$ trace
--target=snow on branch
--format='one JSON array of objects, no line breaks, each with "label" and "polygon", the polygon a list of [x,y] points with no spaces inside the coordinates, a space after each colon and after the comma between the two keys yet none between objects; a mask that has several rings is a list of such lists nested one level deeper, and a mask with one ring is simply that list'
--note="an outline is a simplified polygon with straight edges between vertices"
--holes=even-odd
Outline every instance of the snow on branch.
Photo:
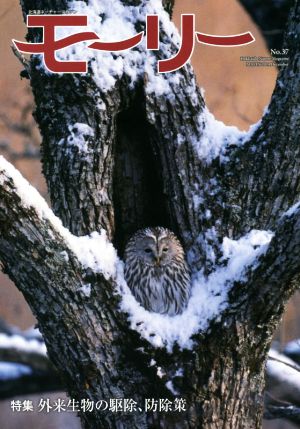
[{"label": "snow on branch", "polygon": [[289,387],[290,392],[294,395],[295,398],[300,398],[300,366],[296,364],[293,360],[283,354],[280,353],[275,350],[271,349],[269,353],[269,359],[267,364],[266,369],[268,376],[277,382],[286,383]]},{"label": "snow on branch", "polygon": [[42,342],[35,339],[29,339],[19,334],[5,335],[7,334],[0,333],[0,350],[13,349],[18,350],[21,352],[32,353],[44,356],[46,355],[46,350],[45,346]]},{"label": "snow on branch", "polygon": [[[121,296],[121,309],[128,314],[132,329],[138,332],[155,347],[166,347],[169,352],[176,343],[182,348],[193,348],[192,336],[199,332],[205,332],[209,327],[212,321],[220,320],[224,311],[229,307],[229,294],[236,283],[240,285],[248,282],[250,277],[260,270],[260,264],[264,257],[268,257],[270,241],[273,245],[274,235],[271,231],[253,231],[238,240],[234,240],[224,237],[220,250],[222,257],[218,259],[214,268],[208,276],[201,270],[193,275],[192,282],[192,295],[186,311],[182,314],[174,317],[170,317],[148,312],[137,303],[126,284],[123,275],[123,264],[118,258],[115,250],[110,242],[106,238],[105,232],[99,233],[95,232],[88,237],[75,237],[64,227],[35,189],[33,189],[14,167],[2,158],[0,158],[0,193],[2,188],[7,188],[8,183],[13,184],[14,191],[19,197],[24,208],[30,211],[34,210],[41,220],[49,223],[52,229],[62,237],[67,247],[62,255],[67,263],[71,252],[76,256],[84,268],[90,268],[93,272],[103,274],[106,279],[112,279]],[[281,223],[291,222],[294,218],[298,219],[299,213],[296,207],[290,216],[283,217]],[[89,298],[92,285],[83,283],[79,291]],[[272,251],[276,256],[278,250],[271,247]],[[277,241],[283,237],[275,233]]]},{"label": "snow on branch", "polygon": [[[22,206],[30,211],[34,210],[41,221],[47,221],[51,226],[63,239],[68,247],[63,256],[67,263],[69,258],[68,250],[74,253],[84,267],[103,274],[107,278],[112,277],[117,281],[119,291],[122,297],[121,308],[124,312],[128,313],[132,328],[136,330],[155,346],[166,346],[170,352],[176,341],[183,348],[192,346],[191,336],[200,330],[205,331],[208,327],[211,320],[218,318],[227,305],[228,292],[233,281],[242,278],[245,268],[255,262],[260,254],[265,251],[273,235],[267,232],[253,231],[245,237],[236,242],[225,238],[222,247],[223,256],[222,265],[215,270],[207,279],[201,271],[194,276],[192,296],[187,309],[182,315],[173,318],[148,312],[136,302],[124,281],[122,264],[118,259],[112,244],[108,242],[104,233],[94,233],[87,237],[75,237],[64,227],[35,189],[27,182],[15,168],[1,157],[0,162],[0,193],[2,188],[6,189],[8,184],[12,184],[15,192],[21,200]],[[90,285],[83,284],[80,289],[84,295],[90,296],[91,289]]]},{"label": "snow on branch", "polygon": [[[194,275],[193,280],[192,296],[187,309],[183,314],[172,318],[165,316],[148,312],[139,305],[133,297],[124,280],[122,263],[118,260],[115,249],[107,240],[104,232],[94,233],[87,237],[75,237],[64,227],[35,189],[23,178],[17,170],[2,157],[0,161],[0,186],[5,187],[6,182],[12,182],[16,193],[21,199],[22,205],[29,210],[34,209],[40,219],[49,222],[52,227],[64,240],[70,251],[74,253],[85,269],[89,268],[98,273],[102,273],[107,278],[113,278],[117,283],[119,291],[122,297],[121,308],[124,312],[128,313],[132,328],[136,330],[145,338],[156,347],[166,346],[170,352],[174,344],[178,343],[181,348],[191,348],[193,344],[191,337],[198,332],[207,330],[211,321],[219,318],[224,310],[228,307],[228,294],[235,281],[245,281],[246,267],[254,267],[259,256],[266,252],[269,243],[272,238],[272,233],[264,231],[254,231],[237,241],[224,238],[221,250],[223,255],[220,266],[216,266],[214,271],[207,277],[200,271]],[[91,286],[84,283],[80,289],[84,295],[89,296],[91,291]],[[67,250],[63,255],[67,263],[69,256]]]},{"label": "snow on branch", "polygon": [[[170,80],[175,82],[179,79],[177,74],[171,74],[167,77],[163,75],[157,75],[155,71],[157,58],[153,53],[146,54],[146,45],[144,40],[142,44],[133,49],[115,52],[86,49],[86,43],[79,44],[57,52],[57,59],[63,61],[70,60],[83,60],[87,61],[92,72],[95,83],[102,92],[107,92],[113,88],[117,80],[125,76],[129,79],[131,89],[147,74],[152,90],[164,94],[168,92]],[[179,48],[180,44],[179,34],[162,4],[161,0],[142,1],[135,5],[125,5],[119,0],[112,2],[108,0],[99,1],[93,0],[85,1],[68,1],[69,9],[81,15],[88,15],[88,28],[101,36],[101,42],[119,41],[135,36],[138,28],[144,27],[147,14],[154,14],[159,15],[162,27],[167,34],[169,41],[168,45],[163,44],[164,55],[170,55],[170,46],[174,44]],[[57,32],[58,38],[67,37],[72,33],[72,29],[60,27]],[[41,62],[40,69],[48,73]],[[102,103],[99,108],[104,108]]]},{"label": "snow on branch", "polygon": [[300,367],[291,359],[284,354],[280,353],[273,349],[270,349],[269,356],[266,367],[266,384],[265,407],[264,418],[269,420],[281,418],[290,420],[296,423],[300,423],[300,400]]},{"label": "snow on branch", "polygon": [[62,255],[68,263],[68,250],[74,254],[80,262],[84,268],[90,268],[96,273],[101,273],[107,279],[115,276],[116,272],[117,256],[112,244],[107,240],[105,231],[103,229],[100,233],[95,232],[88,236],[78,237],[71,234],[62,224],[59,218],[55,216],[53,212],[38,191],[30,185],[14,167],[1,156],[0,159],[0,187],[7,189],[7,183],[12,184],[14,191],[21,200],[22,206],[28,210],[34,210],[39,219],[49,223],[51,227],[64,241],[67,247]]},{"label": "snow on branch", "polygon": [[49,363],[48,359],[46,355],[46,347],[44,343],[33,339],[28,339],[20,334],[8,335],[0,333],[0,360],[13,363],[13,362],[32,366],[36,370],[49,370]]},{"label": "snow on branch", "polygon": [[[170,317],[148,312],[139,305],[132,296],[126,285],[121,285],[122,302],[120,307],[128,314],[132,329],[137,331],[155,347],[166,347],[170,353],[176,343],[182,348],[193,349],[194,343],[192,338],[194,334],[208,331],[212,321],[220,321],[227,310],[233,310],[241,298],[255,294],[257,298],[263,304],[269,299],[277,294],[291,294],[293,286],[289,283],[299,270],[300,232],[300,209],[296,207],[278,221],[277,229],[273,232],[254,230],[238,240],[232,240],[225,236],[219,250],[222,255],[215,263],[211,273],[207,275],[201,270],[192,276],[192,294],[187,308],[181,315]],[[249,297],[250,304],[259,308],[257,300]],[[258,312],[260,317],[264,318],[264,311]],[[244,308],[240,306],[240,310],[235,310],[244,312]]]},{"label": "snow on branch", "polygon": [[44,391],[53,391],[62,388],[60,378],[47,356],[45,343],[39,333],[38,336],[36,330],[30,332],[26,331],[22,332],[17,328],[6,326],[5,333],[1,327],[0,340],[0,398],[2,399],[18,395],[22,395],[28,393],[34,393]]},{"label": "snow on branch", "polygon": [[300,339],[297,339],[290,342],[286,345],[284,350],[284,354],[291,358],[292,360],[296,362],[300,365]]},{"label": "snow on branch", "polygon": [[[145,40],[138,46],[132,49],[115,52],[87,49],[87,41],[68,47],[57,52],[57,59],[61,61],[75,60],[84,60],[88,62],[92,79],[102,94],[114,89],[117,81],[125,77],[129,83],[129,89],[133,90],[139,82],[143,82],[147,97],[162,98],[173,104],[177,97],[187,98],[191,107],[197,112],[193,119],[194,129],[192,133],[190,127],[183,127],[174,139],[178,147],[185,143],[189,144],[194,150],[195,155],[202,161],[209,164],[218,157],[224,162],[228,159],[226,153],[228,148],[242,145],[249,140],[261,122],[251,127],[247,132],[239,130],[235,127],[226,125],[216,119],[204,106],[203,99],[199,99],[196,80],[191,68],[190,64],[171,73],[157,73],[157,61],[162,58],[171,58],[180,50],[181,40],[180,33],[172,22],[169,14],[165,11],[161,0],[144,0],[135,5],[125,6],[121,0],[117,0],[112,5],[110,0],[104,0],[100,2],[95,0],[85,1],[68,1],[68,8],[78,14],[88,16],[88,28],[98,34],[103,42],[109,42],[121,40],[134,36],[138,29],[145,27],[146,16],[153,14],[158,15],[160,19],[160,48],[159,52],[147,50]],[[69,125],[70,134],[67,140],[67,147],[77,146],[81,154],[89,153],[86,136],[90,136],[93,131],[87,124],[78,123]],[[69,36],[73,31],[72,27],[57,27],[57,38],[63,38]],[[38,69],[47,74],[51,73],[44,67],[42,57]],[[97,107],[100,111],[107,108],[100,98]],[[149,121],[156,120],[149,111]],[[185,80],[188,74],[188,82]]]},{"label": "snow on branch", "polygon": [[287,405],[269,405],[266,409],[264,413],[264,418],[267,420],[284,419],[289,420],[295,423],[300,423],[300,407],[295,406],[290,404],[285,404]]},{"label": "snow on branch", "polygon": [[[51,392],[65,389],[57,372],[52,368],[48,371],[37,369],[35,369],[35,362],[31,361],[32,365],[25,365],[23,364],[4,361],[0,361],[0,399],[10,398],[14,396],[22,396],[28,394],[34,394],[42,392]],[[49,368],[51,365],[49,361]]]},{"label": "snow on branch", "polygon": [[0,362],[0,399],[10,398],[16,396],[22,396],[28,394],[34,394],[42,392],[52,392],[61,390],[65,390],[65,386],[63,386],[60,378],[57,373],[53,371],[49,372],[33,371],[29,366],[21,364],[8,362]]},{"label": "snow on branch", "polygon": [[170,317],[149,312],[140,306],[133,297],[126,285],[121,286],[121,292],[123,296],[121,307],[129,316],[132,328],[136,330],[145,338],[156,347],[166,346],[170,353],[176,342],[181,348],[193,348],[192,336],[200,331],[205,332],[209,327],[211,321],[220,319],[222,313],[228,306],[228,294],[235,281],[247,281],[246,273],[249,266],[254,268],[260,256],[265,253],[273,236],[272,232],[262,231],[253,231],[236,241],[225,238],[221,247],[223,256],[221,265],[215,267],[214,271],[208,276],[201,271],[194,275],[192,281],[192,294],[187,308],[181,315]]},{"label": "snow on branch", "polygon": [[[196,136],[193,137],[191,142],[196,154],[200,160],[204,161],[209,164],[219,156],[222,163],[228,160],[227,152],[229,147],[236,146],[241,146],[250,139],[254,132],[260,124],[260,121],[256,124],[250,127],[249,131],[240,131],[236,126],[227,126],[221,121],[216,120],[213,114],[205,107],[203,111],[198,116],[199,130],[203,130],[200,138]],[[180,141],[182,142],[186,139],[182,136],[179,136]]]},{"label": "snow on branch", "polygon": [[[4,361],[0,361],[0,381],[12,380],[23,377],[25,375],[27,375],[32,374],[32,370],[29,366],[21,364],[8,362]],[[0,390],[1,392],[1,387]]]}]

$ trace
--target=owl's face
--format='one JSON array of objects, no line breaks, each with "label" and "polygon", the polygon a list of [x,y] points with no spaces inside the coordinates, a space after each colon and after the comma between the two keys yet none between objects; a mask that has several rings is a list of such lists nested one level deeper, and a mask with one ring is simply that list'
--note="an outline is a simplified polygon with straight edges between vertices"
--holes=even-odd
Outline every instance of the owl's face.
[{"label": "owl's face", "polygon": [[167,314],[171,316],[182,313],[188,302],[190,295],[191,286],[189,270],[184,257],[184,251],[179,241],[173,232],[166,228],[160,227],[149,227],[140,230],[135,233],[128,242],[125,249],[125,257],[124,276],[127,283],[137,301],[147,310],[162,314]]},{"label": "owl's face", "polygon": [[137,255],[140,261],[147,265],[156,267],[160,267],[165,266],[171,263],[175,256],[178,250],[177,247],[177,243],[169,237],[165,233],[157,234],[151,234],[149,233],[143,237],[138,238],[136,242],[136,249]]}]

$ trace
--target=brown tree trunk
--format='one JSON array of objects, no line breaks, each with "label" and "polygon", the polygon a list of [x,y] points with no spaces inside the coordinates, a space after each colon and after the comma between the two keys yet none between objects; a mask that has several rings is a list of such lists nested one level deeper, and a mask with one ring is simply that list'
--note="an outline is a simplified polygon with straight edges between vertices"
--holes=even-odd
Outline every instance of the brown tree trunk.
[{"label": "brown tree trunk", "polygon": [[[201,144],[207,125],[200,115],[205,113],[205,105],[189,64],[176,72],[179,80],[170,82],[167,96],[149,90],[149,77],[146,72],[131,86],[125,72],[108,92],[96,84],[91,72],[85,76],[71,75],[56,76],[41,72],[38,58],[31,59],[30,78],[36,102],[35,116],[42,133],[43,170],[48,184],[53,210],[73,235],[81,236],[104,228],[121,256],[128,236],[140,227],[159,224],[171,228],[178,234],[188,254],[192,273],[202,269],[207,276],[223,264],[220,246],[223,237],[238,239],[253,229],[273,229],[274,237],[265,253],[249,267],[242,278],[231,278],[227,307],[195,335],[193,349],[180,348],[176,343],[171,353],[164,347],[154,347],[130,325],[126,314],[120,311],[116,276],[108,277],[83,266],[62,231],[45,209],[40,214],[39,204],[26,202],[20,192],[19,180],[4,161],[0,162],[0,256],[4,269],[24,294],[38,320],[50,357],[62,376],[70,396],[78,400],[108,401],[112,398],[134,399],[138,405],[137,411],[130,413],[116,413],[94,409],[80,415],[85,428],[191,428],[257,429],[261,427],[264,379],[264,366],[272,336],[282,314],[286,302],[297,286],[295,279],[300,269],[300,212],[298,208],[284,217],[286,210],[298,201],[300,192],[299,122],[300,90],[298,27],[300,20],[300,4],[297,0],[291,13],[286,43],[290,51],[290,65],[282,71],[268,112],[249,141],[240,146],[237,138],[209,162],[200,156],[191,140],[194,135]],[[68,147],[69,128],[77,123],[87,124],[94,132],[87,139],[89,151],[84,157],[76,148]],[[186,402],[186,412],[144,412],[146,398],[175,400],[182,397]],[[24,14],[33,9],[60,10],[67,9],[67,2],[56,0],[39,1],[21,0]],[[169,40],[163,26],[161,39],[172,55],[179,49],[173,40]],[[142,7],[148,2],[123,0],[124,7]],[[41,36],[35,30],[30,30],[29,41]],[[90,297],[81,292],[87,284],[91,286]],[[166,1],[164,5],[170,12],[173,2]],[[193,204],[195,195],[200,198],[196,208]],[[145,24],[137,21],[136,29]],[[99,109],[99,99],[105,108]]]}]

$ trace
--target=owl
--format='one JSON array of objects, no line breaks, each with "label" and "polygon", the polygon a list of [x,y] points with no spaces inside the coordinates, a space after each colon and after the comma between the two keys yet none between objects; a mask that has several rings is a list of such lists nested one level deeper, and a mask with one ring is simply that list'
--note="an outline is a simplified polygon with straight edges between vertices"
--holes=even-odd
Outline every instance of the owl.
[{"label": "owl", "polygon": [[137,231],[127,243],[125,251],[125,279],[135,298],[146,310],[162,314],[166,314],[170,316],[174,316],[181,313],[185,308],[189,299],[191,286],[189,270],[185,261],[184,251],[179,241],[172,231],[162,227],[152,227]]}]

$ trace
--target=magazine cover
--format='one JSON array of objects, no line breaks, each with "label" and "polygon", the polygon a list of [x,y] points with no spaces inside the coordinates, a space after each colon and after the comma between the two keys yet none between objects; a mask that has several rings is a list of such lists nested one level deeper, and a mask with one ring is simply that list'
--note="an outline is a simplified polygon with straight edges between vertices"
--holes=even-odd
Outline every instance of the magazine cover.
[{"label": "magazine cover", "polygon": [[261,429],[291,429],[300,427],[300,297],[298,292],[300,268],[300,1],[294,0],[65,0],[2,0],[0,7],[1,28],[0,135],[0,429]]}]

